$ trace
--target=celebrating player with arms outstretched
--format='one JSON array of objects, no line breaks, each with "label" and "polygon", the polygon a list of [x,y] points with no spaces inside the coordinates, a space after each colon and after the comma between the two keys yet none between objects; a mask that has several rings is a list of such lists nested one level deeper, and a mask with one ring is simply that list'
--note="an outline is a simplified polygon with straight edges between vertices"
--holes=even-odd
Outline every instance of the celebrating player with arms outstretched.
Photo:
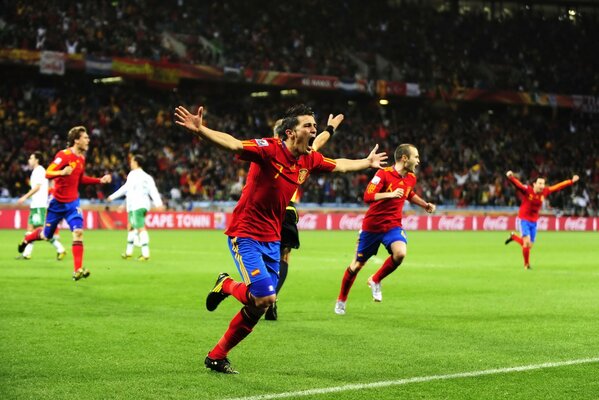
[{"label": "celebrating player with arms outstretched", "polygon": [[[286,208],[286,211],[281,230],[281,241],[280,246],[281,254],[279,276],[279,280],[276,289],[276,294],[278,295],[286,279],[288,271],[288,266],[291,250],[300,248],[299,234],[297,225],[299,221],[299,215],[295,206],[299,198],[299,190],[296,190],[289,204]],[[312,147],[313,151],[319,151],[327,142],[331,138],[335,131],[343,120],[344,116],[341,113],[334,117],[330,113],[327,123],[327,127],[314,140]],[[277,301],[269,307],[265,314],[265,320],[278,320],[278,312]],[[283,138],[282,125],[283,119],[278,119],[273,127],[274,137],[279,138]]]},{"label": "celebrating player with arms outstretched", "polygon": [[537,178],[531,187],[530,185],[525,185],[516,178],[511,170],[506,173],[507,178],[516,188],[521,201],[518,215],[520,236],[512,232],[510,236],[505,242],[506,245],[513,241],[515,241],[521,245],[525,269],[531,269],[530,262],[530,251],[535,241],[537,228],[537,222],[544,199],[551,194],[561,190],[571,185],[579,180],[579,176],[575,175],[570,179],[561,182],[546,188],[546,180],[541,177]]},{"label": "celebrating player with arms outstretched", "polygon": [[176,123],[227,151],[237,154],[239,159],[251,162],[247,181],[226,232],[230,250],[243,281],[234,281],[227,273],[221,273],[206,300],[206,308],[212,312],[227,296],[232,295],[244,305],[232,320],[226,332],[205,359],[205,367],[223,373],[236,373],[227,358],[229,351],[250,334],[264,313],[276,300],[275,290],[279,276],[280,246],[280,232],[286,208],[298,186],[304,182],[311,172],[347,172],[370,168],[381,168],[387,157],[385,153],[377,153],[377,145],[367,157],[361,160],[329,159],[310,149],[309,140],[317,134],[313,111],[302,104],[288,110],[282,124],[282,138],[266,138],[241,141],[228,134],[210,129],[203,125],[203,107],[195,115],[179,105],[175,110]]},{"label": "celebrating player with arms outstretched", "polygon": [[384,244],[390,255],[376,273],[368,279],[374,301],[378,302],[382,301],[381,280],[393,272],[401,264],[407,253],[407,237],[402,225],[402,214],[403,206],[406,200],[423,208],[429,213],[435,212],[436,205],[426,202],[413,191],[416,181],[415,169],[420,163],[418,150],[412,144],[400,144],[395,151],[395,165],[378,171],[367,187],[364,194],[364,202],[371,204],[364,218],[359,236],[356,254],[350,265],[346,270],[342,279],[341,288],[335,307],[335,314],[345,315],[347,297],[358,273],[370,258],[377,254],[380,243]]},{"label": "celebrating player with arms outstretched", "polygon": [[73,280],[89,277],[90,271],[82,267],[83,259],[83,220],[78,191],[79,184],[111,183],[111,176],[107,174],[100,178],[89,177],[85,175],[85,153],[89,147],[90,138],[85,127],[77,125],[68,131],[68,148],[58,152],[46,171],[46,178],[55,180],[55,186],[54,197],[49,204],[44,228],[39,228],[28,234],[18,246],[18,250],[21,254],[28,243],[38,240],[48,240],[52,239],[58,224],[64,218],[71,229],[73,238],[72,249],[74,264]]}]

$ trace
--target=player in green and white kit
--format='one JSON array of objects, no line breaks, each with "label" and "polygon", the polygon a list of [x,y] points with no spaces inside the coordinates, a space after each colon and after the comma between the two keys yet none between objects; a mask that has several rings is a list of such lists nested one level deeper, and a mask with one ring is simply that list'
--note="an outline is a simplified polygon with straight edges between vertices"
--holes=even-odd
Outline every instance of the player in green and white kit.
[{"label": "player in green and white kit", "polygon": [[142,254],[138,258],[139,261],[148,261],[150,256],[149,243],[149,236],[145,226],[145,217],[151,205],[149,200],[151,199],[155,207],[160,210],[164,210],[163,204],[153,178],[143,170],[143,166],[145,159],[140,155],[135,154],[130,157],[130,166],[131,170],[128,175],[125,184],[106,199],[110,202],[126,194],[126,209],[128,213],[128,232],[126,252],[121,256],[125,259],[131,258],[136,237],[138,237]]},{"label": "player in green and white kit", "polygon": [[[42,152],[36,151],[29,156],[28,164],[32,171],[30,178],[30,185],[31,189],[24,195],[18,199],[17,204],[24,204],[27,199],[31,198],[30,209],[27,228],[27,235],[36,228],[43,226],[45,222],[46,213],[48,202],[49,180],[45,177],[46,173],[45,168],[41,165],[42,161]],[[60,239],[56,234],[50,242],[55,248],[57,252],[57,260],[61,260],[65,257],[66,253],[65,249],[58,239]],[[33,242],[31,242],[25,248],[22,254],[16,258],[21,259],[30,260],[33,249]]]}]

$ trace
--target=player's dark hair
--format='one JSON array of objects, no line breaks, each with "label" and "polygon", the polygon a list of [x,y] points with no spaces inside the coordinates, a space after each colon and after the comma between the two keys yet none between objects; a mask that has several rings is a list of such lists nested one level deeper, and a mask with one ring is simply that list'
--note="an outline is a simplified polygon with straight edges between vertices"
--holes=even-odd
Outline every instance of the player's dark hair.
[{"label": "player's dark hair", "polygon": [[278,135],[283,141],[287,139],[286,130],[292,130],[298,125],[299,121],[298,117],[307,115],[314,116],[314,113],[310,107],[304,104],[298,104],[289,108],[286,112],[283,119]]},{"label": "player's dark hair", "polygon": [[411,144],[407,143],[403,143],[405,144],[400,144],[396,149],[394,153],[395,162],[398,162],[401,158],[401,157],[405,155],[409,158],[411,153],[411,148],[415,148],[415,146]]},{"label": "player's dark hair", "polygon": [[36,151],[31,154],[38,160],[39,165],[43,165],[44,161],[44,158],[43,153],[40,152],[40,151]]},{"label": "player's dark hair", "polygon": [[69,130],[67,138],[67,145],[70,147],[74,145],[75,140],[79,139],[80,138],[82,133],[86,133],[87,132],[85,127],[83,126],[75,126]]},{"label": "player's dark hair", "polygon": [[133,154],[132,157],[132,159],[134,159],[138,165],[139,167],[143,169],[145,166],[145,157],[139,154]]}]

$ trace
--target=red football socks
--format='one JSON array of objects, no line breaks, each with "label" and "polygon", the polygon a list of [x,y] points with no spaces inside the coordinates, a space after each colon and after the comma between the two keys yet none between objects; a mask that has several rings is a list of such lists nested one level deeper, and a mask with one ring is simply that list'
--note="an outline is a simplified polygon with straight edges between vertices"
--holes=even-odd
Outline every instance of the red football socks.
[{"label": "red football socks", "polygon": [[393,261],[392,256],[389,256],[385,261],[383,264],[376,273],[372,276],[372,280],[376,283],[380,283],[382,279],[383,279],[397,269],[398,265],[395,265]]},{"label": "red football socks", "polygon": [[41,240],[41,237],[42,227],[34,229],[30,234],[25,235],[24,240],[28,243],[39,240]]},{"label": "red football socks", "polygon": [[224,293],[232,295],[239,301],[246,306],[249,302],[249,295],[247,286],[242,282],[238,282],[230,278],[226,278],[223,282],[222,288]]},{"label": "red football socks", "polygon": [[522,250],[524,260],[524,264],[525,266],[529,266],[530,265],[529,261],[530,255],[530,247],[523,247]]},{"label": "red football socks", "polygon": [[512,234],[511,236],[512,240],[513,240],[518,243],[522,246],[523,245],[523,241],[521,237],[516,234]]},{"label": "red football socks", "polygon": [[82,241],[73,241],[72,244],[72,251],[74,263],[74,270],[75,272],[82,268],[82,264],[83,254],[84,250]]},{"label": "red football socks", "polygon": [[346,301],[350,290],[354,282],[359,271],[359,269],[352,272],[350,268],[348,267],[345,272],[342,280],[340,293],[338,297],[338,301]]},{"label": "red football socks", "polygon": [[208,357],[215,359],[221,359],[225,358],[230,350],[234,347],[252,332],[253,328],[259,320],[261,315],[256,317],[248,316],[247,311],[248,307],[244,307],[241,311],[237,313],[231,321],[228,329],[212,350],[208,353]]}]

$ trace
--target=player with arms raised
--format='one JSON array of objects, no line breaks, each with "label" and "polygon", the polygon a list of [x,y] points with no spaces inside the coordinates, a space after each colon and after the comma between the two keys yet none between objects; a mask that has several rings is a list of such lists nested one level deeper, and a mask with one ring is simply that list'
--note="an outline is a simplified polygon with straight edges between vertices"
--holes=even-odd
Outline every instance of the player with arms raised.
[{"label": "player with arms raised", "polygon": [[400,144],[395,151],[395,165],[378,171],[367,186],[364,195],[364,201],[370,205],[362,224],[355,257],[345,272],[341,284],[341,288],[334,310],[337,315],[344,315],[346,311],[346,303],[349,292],[359,272],[370,258],[377,254],[381,242],[385,247],[390,255],[376,273],[368,278],[368,284],[372,290],[373,301],[382,302],[381,281],[395,270],[401,264],[407,253],[407,237],[402,225],[402,210],[406,200],[421,207],[429,213],[435,212],[436,205],[425,201],[413,191],[417,181],[415,171],[420,162],[417,148],[410,144]]},{"label": "player with arms raised", "polygon": [[531,269],[530,262],[530,251],[536,238],[537,226],[537,222],[544,200],[551,194],[572,185],[579,180],[579,176],[575,175],[570,179],[563,181],[552,186],[546,187],[546,180],[541,177],[537,178],[531,187],[530,185],[525,185],[515,177],[511,170],[506,173],[507,178],[516,188],[521,201],[518,216],[518,223],[521,236],[512,232],[509,237],[505,242],[506,245],[513,241],[515,241],[521,245],[525,269]]},{"label": "player with arms raised", "polygon": [[241,311],[232,319],[226,332],[206,357],[204,366],[215,371],[225,373],[236,373],[227,358],[229,351],[250,334],[264,313],[276,300],[275,290],[279,276],[280,246],[280,232],[286,208],[296,190],[307,178],[311,172],[347,172],[370,168],[380,168],[388,157],[383,153],[377,153],[377,145],[366,158],[360,160],[338,159],[329,159],[310,149],[308,141],[316,135],[316,124],[312,110],[304,105],[297,105],[288,110],[284,118],[281,138],[266,138],[241,141],[228,134],[210,129],[203,125],[203,107],[199,108],[197,114],[193,114],[180,105],[175,112],[176,123],[225,150],[237,154],[239,159],[251,162],[247,180],[226,232],[230,250],[243,281],[234,281],[227,273],[221,273],[206,300],[206,306],[209,311],[214,311],[224,299],[232,295],[244,305]]},{"label": "player with arms raised", "polygon": [[51,240],[60,221],[64,218],[71,229],[73,238],[72,249],[74,264],[73,280],[89,277],[90,271],[82,267],[84,250],[83,245],[83,220],[78,191],[79,184],[111,183],[111,175],[105,175],[101,178],[89,177],[85,175],[85,153],[89,147],[90,138],[85,127],[77,126],[70,129],[68,133],[68,148],[58,152],[46,171],[46,178],[53,179],[55,183],[53,197],[49,204],[44,228],[39,228],[27,235],[18,247],[18,252],[23,252],[28,243],[39,240]]}]

